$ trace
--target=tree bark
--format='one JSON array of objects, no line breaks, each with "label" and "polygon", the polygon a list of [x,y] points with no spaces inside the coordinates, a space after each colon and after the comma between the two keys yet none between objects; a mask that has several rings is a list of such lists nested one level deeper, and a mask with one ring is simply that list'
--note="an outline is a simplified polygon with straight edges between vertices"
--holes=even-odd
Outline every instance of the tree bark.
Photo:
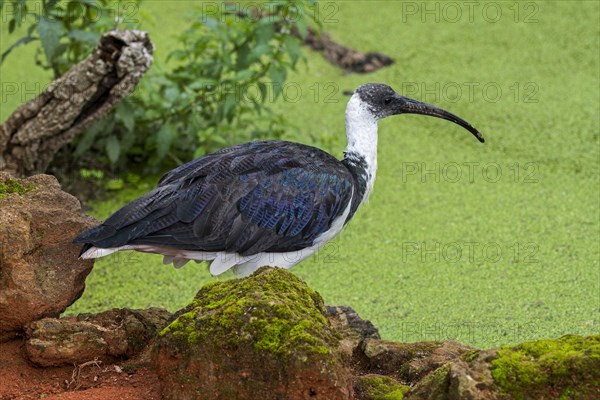
[{"label": "tree bark", "polygon": [[131,92],[152,63],[153,45],[145,32],[139,31],[113,30],[103,35],[97,47],[90,56],[70,69],[65,75],[51,83],[49,87],[36,98],[18,108],[0,127],[0,170],[5,170],[17,176],[22,177],[44,172],[57,151],[85,129],[90,124],[106,116],[122,98]]}]

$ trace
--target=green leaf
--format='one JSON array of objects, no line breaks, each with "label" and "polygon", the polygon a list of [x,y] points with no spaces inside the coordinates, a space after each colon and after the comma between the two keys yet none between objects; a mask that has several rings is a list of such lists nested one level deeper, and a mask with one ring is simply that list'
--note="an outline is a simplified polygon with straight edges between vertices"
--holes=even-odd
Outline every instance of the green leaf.
[{"label": "green leaf", "polygon": [[241,47],[237,49],[237,53],[236,68],[238,70],[243,70],[247,68],[249,63],[249,60],[250,48],[247,41]]},{"label": "green leaf", "polygon": [[71,39],[87,44],[91,45],[95,45],[99,40],[101,36],[99,33],[92,32],[80,30],[75,29],[69,32],[67,36]]},{"label": "green leaf", "polygon": [[132,132],[135,126],[134,111],[131,106],[127,101],[123,101],[118,104],[116,110],[116,114],[118,118],[124,125],[128,132]]},{"label": "green leaf", "polygon": [[24,45],[32,41],[37,40],[37,38],[29,36],[27,36],[20,39],[14,43],[4,52],[2,54],[0,57],[0,64],[2,64],[3,63],[5,58],[9,55],[12,50],[19,46]]},{"label": "green leaf", "polygon": [[114,164],[118,161],[120,154],[120,144],[117,137],[114,135],[112,135],[107,138],[105,148],[108,157],[111,163]]},{"label": "green leaf", "polygon": [[261,102],[263,103],[267,101],[268,97],[267,89],[267,85],[263,82],[258,82],[258,86],[260,91],[261,97]]},{"label": "green leaf", "polygon": [[210,29],[215,30],[220,25],[218,21],[216,19],[209,17],[203,17],[204,26],[205,26]]},{"label": "green leaf", "polygon": [[46,10],[50,10],[54,8],[59,1],[60,0],[50,0],[46,5]]},{"label": "green leaf", "polygon": [[308,28],[307,21],[302,17],[296,21],[296,26],[302,40],[305,40],[308,34]]},{"label": "green leaf", "polygon": [[156,150],[158,158],[161,159],[167,154],[176,135],[176,131],[173,125],[169,123],[163,125],[157,134],[156,139]]},{"label": "green leaf", "polygon": [[276,66],[273,64],[269,70],[269,76],[271,80],[275,98],[277,98],[283,89],[283,86],[285,82],[287,74],[287,69],[283,66]]},{"label": "green leaf", "polygon": [[9,33],[13,33],[15,29],[16,25],[16,23],[15,19],[11,19],[9,22],[9,24],[8,29]]},{"label": "green leaf", "polygon": [[32,34],[35,30],[37,28],[38,22],[36,21],[35,23],[31,24],[27,30],[27,36],[32,36]]},{"label": "green leaf", "polygon": [[222,117],[226,119],[229,123],[230,122],[232,121],[234,116],[234,111],[233,113],[236,103],[237,105],[237,100],[235,95],[228,95],[223,103],[222,108]]},{"label": "green leaf", "polygon": [[234,69],[234,66],[232,62],[231,55],[226,49],[223,53],[223,61],[226,66],[231,69]]},{"label": "green leaf", "polygon": [[292,66],[295,66],[298,60],[301,55],[301,49],[299,44],[299,40],[295,37],[291,35],[284,37],[284,42],[286,50],[290,58]]},{"label": "green leaf", "polygon": [[134,145],[136,137],[134,131],[127,131],[122,134],[120,143],[121,143],[122,152],[126,152],[127,151]]},{"label": "green leaf", "polygon": [[213,79],[205,78],[197,78],[191,84],[187,85],[187,88],[193,90],[206,90],[209,88],[213,88],[217,86],[218,85],[218,81]]},{"label": "green leaf", "polygon": [[108,132],[112,132],[114,128],[114,119],[109,117],[92,124],[89,128],[86,129],[78,143],[77,147],[74,154],[77,158],[81,156],[93,146],[96,141],[97,136],[102,133]]},{"label": "green leaf", "polygon": [[239,82],[243,82],[251,78],[254,74],[255,73],[251,70],[242,70],[238,72],[235,77],[235,80]]},{"label": "green leaf", "polygon": [[267,44],[273,37],[275,33],[274,25],[270,22],[266,23],[259,23],[255,30],[256,39],[257,45]]},{"label": "green leaf", "polygon": [[44,16],[39,18],[38,28],[39,34],[46,57],[48,64],[52,64],[52,60],[56,55],[56,51],[60,41],[61,27],[59,23]]},{"label": "green leaf", "polygon": [[263,55],[267,54],[270,50],[270,46],[265,44],[264,44],[256,46],[252,50],[248,58],[249,63],[252,62],[259,60]]},{"label": "green leaf", "polygon": [[180,93],[178,88],[175,86],[169,86],[164,92],[164,97],[167,102],[171,104],[175,103],[175,102],[178,98]]},{"label": "green leaf", "polygon": [[84,132],[81,136],[79,140],[76,148],[74,154],[75,157],[79,157],[89,150],[94,142],[96,136],[100,131],[100,124],[97,123],[93,125]]},{"label": "green leaf", "polygon": [[83,4],[93,7],[97,7],[97,5],[96,0],[77,0],[77,2]]},{"label": "green leaf", "polygon": [[[67,30],[72,30],[72,25],[81,15],[81,10],[80,3],[73,1],[67,3],[66,10],[62,18],[62,22]],[[84,24],[90,20],[84,16]]]},{"label": "green leaf", "polygon": [[169,53],[166,60],[167,62],[171,60],[172,59],[181,60],[185,60],[189,53],[185,50],[179,49],[173,51]]}]

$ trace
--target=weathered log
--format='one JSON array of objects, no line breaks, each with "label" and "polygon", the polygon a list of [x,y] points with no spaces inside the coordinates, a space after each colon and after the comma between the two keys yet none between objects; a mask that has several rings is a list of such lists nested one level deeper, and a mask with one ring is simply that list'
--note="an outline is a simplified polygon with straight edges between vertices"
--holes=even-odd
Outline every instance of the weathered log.
[{"label": "weathered log", "polygon": [[[330,63],[343,69],[347,72],[362,73],[369,73],[394,63],[392,58],[384,54],[376,52],[361,52],[342,45],[334,41],[328,33],[324,32],[319,33],[309,27],[305,40],[304,38],[304,44],[310,47],[314,50],[323,53],[325,57]],[[299,36],[295,29],[294,33]]]},{"label": "weathered log", "polygon": [[153,46],[147,34],[141,31],[113,30],[103,35],[97,47],[89,57],[76,65],[60,78],[51,83],[49,87],[36,98],[18,108],[0,127],[0,170],[5,170],[17,176],[22,177],[44,172],[56,152],[92,123],[106,116],[115,105],[133,90],[152,62]]}]

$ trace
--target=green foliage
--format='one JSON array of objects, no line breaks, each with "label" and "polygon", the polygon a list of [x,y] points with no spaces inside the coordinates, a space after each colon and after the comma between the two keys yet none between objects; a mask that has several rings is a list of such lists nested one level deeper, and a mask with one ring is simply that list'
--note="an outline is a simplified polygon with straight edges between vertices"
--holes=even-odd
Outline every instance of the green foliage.
[{"label": "green foliage", "polygon": [[185,154],[197,142],[194,157],[227,144],[228,132],[244,133],[246,137],[253,139],[268,136],[272,137],[281,131],[272,131],[281,121],[274,116],[266,105],[279,97],[289,69],[293,69],[301,55],[298,38],[288,35],[294,23],[286,18],[287,7],[294,2],[277,2],[273,13],[259,18],[253,17],[241,18],[232,10],[225,9],[224,13],[214,18],[198,14],[190,26],[180,37],[181,48],[170,53],[168,59],[178,65],[173,71],[155,79],[154,94],[164,101],[151,101],[147,106],[154,106],[150,114],[161,116],[161,128],[158,132],[155,144],[156,153],[159,158],[167,153],[175,142],[173,138],[177,136],[178,154]]},{"label": "green foliage", "polygon": [[[233,141],[281,137],[286,124],[282,116],[272,112],[268,105],[280,97],[289,71],[294,69],[302,57],[300,37],[290,34],[295,28],[303,36],[310,21],[314,21],[315,0],[273,0],[263,4],[258,15],[252,14],[248,9],[226,3],[214,13],[196,11],[187,27],[178,38],[179,47],[170,52],[163,64],[158,60],[141,82],[133,95],[119,104],[111,115],[90,128],[63,151],[78,158],[90,153],[101,163],[114,169],[130,169],[142,165],[155,171],[163,167],[178,164],[224,146]],[[102,33],[118,25],[107,17],[118,6],[106,0],[84,0],[63,2],[49,1],[43,3],[43,10],[30,11],[26,1],[12,0],[11,27],[20,26],[29,16],[33,17],[27,36],[17,41],[2,55],[3,60],[15,47],[40,39],[38,56],[44,54],[44,63],[37,57],[37,64],[52,69],[57,78],[89,53]],[[125,26],[135,29],[137,19]]]},{"label": "green foliage", "polygon": [[[120,16],[127,13],[118,1],[106,0],[72,0],[68,1],[48,0],[38,1],[16,0],[0,1],[0,11],[3,16],[3,20],[8,19],[8,32],[12,33],[23,25],[28,25],[26,35],[17,40],[3,52],[0,58],[0,65],[4,62],[7,56],[17,47],[33,42],[38,42],[35,63],[45,69],[51,69],[56,79],[67,71],[71,66],[85,58],[96,45],[102,32],[118,27],[129,28],[135,26],[137,20],[130,20]],[[131,0],[126,7],[138,7],[140,0]]]}]

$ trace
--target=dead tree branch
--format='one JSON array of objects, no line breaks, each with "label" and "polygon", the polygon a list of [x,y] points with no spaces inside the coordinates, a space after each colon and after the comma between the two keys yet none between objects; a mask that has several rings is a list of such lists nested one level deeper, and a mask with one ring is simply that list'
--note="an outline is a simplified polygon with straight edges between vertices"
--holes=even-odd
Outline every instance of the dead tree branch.
[{"label": "dead tree branch", "polygon": [[113,30],[102,36],[97,47],[90,56],[70,69],[65,75],[51,83],[49,87],[36,98],[18,108],[0,127],[0,170],[6,170],[20,177],[43,172],[49,164],[57,151],[79,134],[90,124],[104,117],[122,99],[133,90],[152,62],[153,45],[145,32],[137,31]]},{"label": "dead tree branch", "polygon": [[330,63],[339,67],[348,72],[361,73],[369,73],[394,63],[392,58],[384,54],[376,52],[361,52],[342,45],[334,41],[328,33],[324,32],[319,33],[309,27],[307,36],[304,40],[304,44],[319,52],[323,52],[324,56]]}]

